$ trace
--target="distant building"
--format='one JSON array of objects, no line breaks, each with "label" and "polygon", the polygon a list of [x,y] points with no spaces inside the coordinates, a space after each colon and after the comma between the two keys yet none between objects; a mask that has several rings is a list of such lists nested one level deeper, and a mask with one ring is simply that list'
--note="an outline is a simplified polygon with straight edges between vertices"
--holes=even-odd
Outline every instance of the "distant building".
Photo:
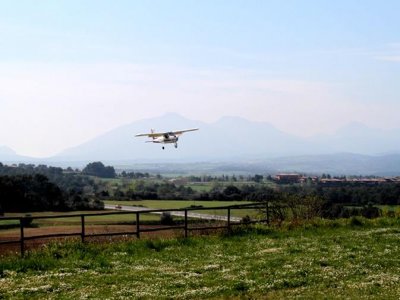
[{"label": "distant building", "polygon": [[316,176],[302,176],[300,179],[300,183],[314,183],[318,182],[318,179],[320,179]]},{"label": "distant building", "polygon": [[331,179],[325,178],[323,178],[319,180],[319,183],[325,186],[331,186],[329,187],[335,186],[339,186],[347,183],[348,181],[345,179],[329,178]]},{"label": "distant building", "polygon": [[169,182],[174,184],[177,185],[186,185],[188,183],[188,179],[186,178],[173,178],[167,181],[169,181]]},{"label": "distant building", "polygon": [[293,183],[299,183],[302,177],[300,174],[295,174],[291,173],[293,174],[279,174],[275,175],[275,181],[279,183],[288,183],[286,184]]},{"label": "distant building", "polygon": [[345,186],[350,185],[358,185],[362,186],[367,185],[375,185],[393,182],[394,183],[400,183],[400,177],[378,177],[370,178],[366,177],[350,178],[343,177],[323,178],[315,176],[305,176],[295,173],[281,173],[271,177],[276,183],[285,184],[290,184],[299,183],[303,184],[310,183],[318,184],[329,187]]}]

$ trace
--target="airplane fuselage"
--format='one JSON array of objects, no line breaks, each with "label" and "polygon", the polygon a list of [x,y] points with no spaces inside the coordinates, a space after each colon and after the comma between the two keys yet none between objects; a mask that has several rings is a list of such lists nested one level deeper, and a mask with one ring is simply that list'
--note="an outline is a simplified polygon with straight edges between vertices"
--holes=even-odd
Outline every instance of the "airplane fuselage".
[{"label": "airplane fuselage", "polygon": [[164,134],[164,135],[159,137],[153,138],[153,142],[155,143],[170,144],[175,144],[177,143],[179,139],[178,136],[174,135],[175,134],[167,133],[169,134]]}]

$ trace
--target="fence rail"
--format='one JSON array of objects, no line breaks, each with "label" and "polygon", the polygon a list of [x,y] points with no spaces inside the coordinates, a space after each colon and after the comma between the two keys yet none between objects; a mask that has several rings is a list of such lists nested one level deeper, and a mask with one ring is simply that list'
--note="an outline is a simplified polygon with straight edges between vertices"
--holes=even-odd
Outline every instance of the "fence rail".
[{"label": "fence rail", "polygon": [[[19,243],[21,256],[23,257],[25,253],[25,242],[31,240],[66,237],[80,236],[83,243],[86,238],[108,236],[132,235],[140,238],[140,233],[163,231],[170,230],[183,229],[185,237],[188,237],[188,233],[194,231],[221,229],[226,229],[229,233],[233,225],[243,224],[240,222],[235,222],[231,220],[231,211],[243,209],[264,209],[269,206],[264,203],[253,203],[247,204],[213,207],[203,207],[176,209],[154,209],[134,211],[122,211],[98,213],[75,214],[63,215],[32,216],[16,217],[0,217],[0,221],[19,221],[20,233],[20,237],[18,240],[4,241],[0,241],[0,245],[15,244]],[[136,231],[114,232],[96,233],[86,234],[86,227],[87,217],[102,216],[107,216],[110,215],[136,215]],[[80,217],[81,228],[80,232],[25,236],[25,228],[29,226],[25,225],[30,221],[42,219],[73,218]],[[184,212],[183,218],[183,225],[171,226],[166,226],[154,228],[140,228],[140,215],[152,213],[167,213],[170,212]],[[195,227],[189,227],[189,220],[188,212],[193,211],[203,211],[206,210],[224,210],[227,212],[226,219],[226,225]],[[269,218],[267,212],[267,219],[257,220],[248,220],[245,224],[254,223],[265,222],[269,223]]]}]

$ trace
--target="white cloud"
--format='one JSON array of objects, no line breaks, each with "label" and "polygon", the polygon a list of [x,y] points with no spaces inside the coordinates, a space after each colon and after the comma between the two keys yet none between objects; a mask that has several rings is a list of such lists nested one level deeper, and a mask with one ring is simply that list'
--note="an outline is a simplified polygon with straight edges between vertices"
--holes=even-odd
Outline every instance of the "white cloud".
[{"label": "white cloud", "polygon": [[387,61],[396,62],[400,62],[400,55],[389,55],[385,56],[380,56],[374,57],[378,60]]},{"label": "white cloud", "polygon": [[384,61],[395,62],[400,62],[400,43],[390,43],[385,45],[384,46],[380,51],[379,51],[373,55],[374,58],[378,60]]}]

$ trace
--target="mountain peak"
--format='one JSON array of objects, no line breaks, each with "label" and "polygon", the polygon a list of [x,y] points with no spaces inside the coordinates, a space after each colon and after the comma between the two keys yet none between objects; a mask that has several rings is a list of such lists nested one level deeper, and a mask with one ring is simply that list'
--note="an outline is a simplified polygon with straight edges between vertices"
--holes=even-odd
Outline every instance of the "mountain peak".
[{"label": "mountain peak", "polygon": [[16,155],[16,152],[12,149],[6,146],[0,146],[0,154],[3,155]]},{"label": "mountain peak", "polygon": [[373,129],[364,124],[360,122],[351,122],[346,125],[342,127],[337,130],[337,133],[341,134],[346,133],[359,133],[367,131],[375,130],[377,129]]}]

